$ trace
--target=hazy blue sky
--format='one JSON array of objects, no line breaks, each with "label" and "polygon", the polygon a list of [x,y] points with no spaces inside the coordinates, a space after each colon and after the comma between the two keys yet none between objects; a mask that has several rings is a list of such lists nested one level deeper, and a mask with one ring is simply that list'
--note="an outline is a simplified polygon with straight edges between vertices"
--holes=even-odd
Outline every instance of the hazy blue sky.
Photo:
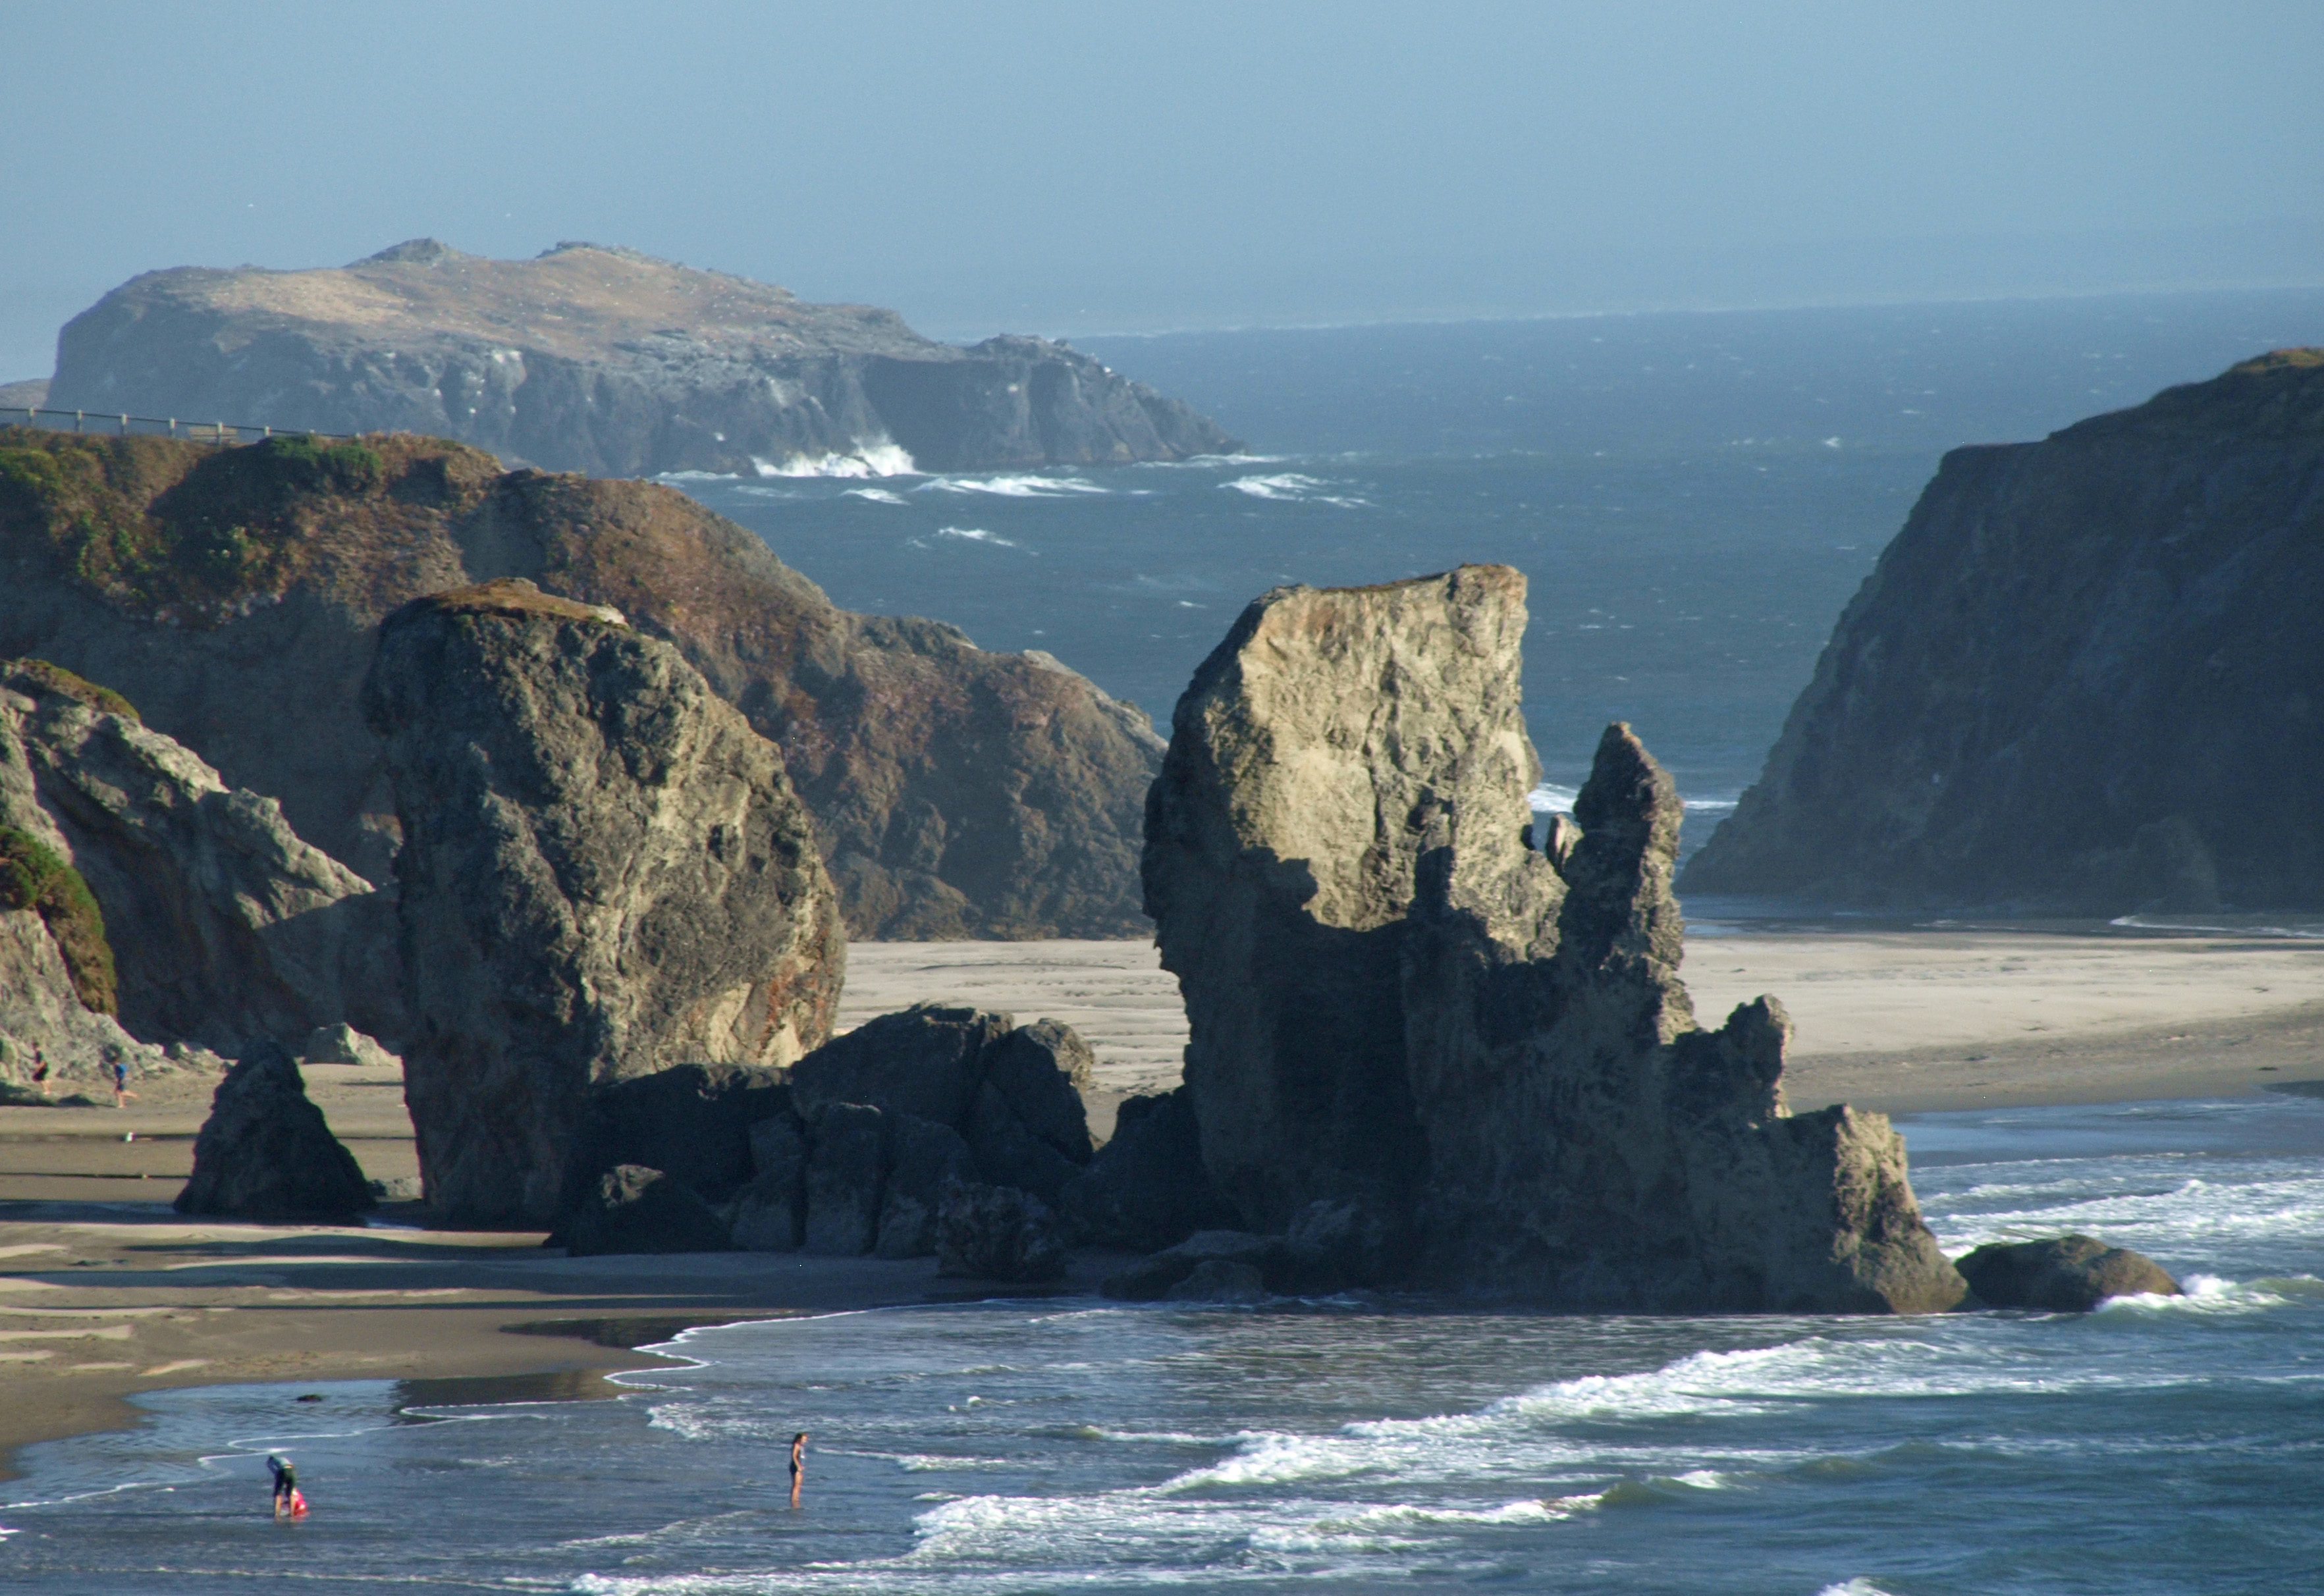
[{"label": "hazy blue sky", "polygon": [[0,0],[0,102],[11,136],[0,183],[0,379],[47,372],[59,324],[130,274],[172,264],[337,264],[414,235],[500,256],[591,238],[784,283],[809,296],[887,302],[945,336],[1970,295],[2324,280],[2324,4],[1406,4],[609,5],[126,5]]}]

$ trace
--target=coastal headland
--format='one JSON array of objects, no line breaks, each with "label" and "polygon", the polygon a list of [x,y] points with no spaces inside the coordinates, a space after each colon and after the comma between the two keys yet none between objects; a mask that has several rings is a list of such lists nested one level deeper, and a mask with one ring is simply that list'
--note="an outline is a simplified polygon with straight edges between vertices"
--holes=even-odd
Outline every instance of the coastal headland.
[{"label": "coastal headland", "polygon": [[[416,1204],[389,1204],[367,1228],[183,1220],[167,1207],[182,1185],[215,1078],[189,1071],[140,1081],[129,1107],[0,1107],[0,1449],[137,1421],[137,1393],[192,1384],[362,1379],[519,1381],[429,1388],[432,1401],[606,1394],[601,1375],[659,1361],[636,1350],[696,1324],[1027,1292],[936,1278],[935,1261],[753,1253],[571,1259],[540,1250],[539,1231],[423,1231]],[[1841,1100],[1889,1113],[2218,1095],[2324,1084],[2324,950],[2303,939],[2072,925],[1834,929],[1825,923],[1729,935],[1706,926],[1688,939],[1687,977],[1702,1012],[1715,1013],[1765,991],[1781,994],[1800,1029],[1784,1082],[1795,1109]],[[918,999],[951,1000],[1068,1021],[1093,1043],[1098,1060],[1091,1123],[1102,1133],[1120,1096],[1175,1084],[1185,1024],[1176,985],[1145,944],[1125,941],[855,943],[841,1029]],[[309,1091],[372,1178],[389,1182],[418,1171],[397,1067],[310,1066]],[[1056,1293],[1085,1294],[1120,1258],[1082,1252]]]}]

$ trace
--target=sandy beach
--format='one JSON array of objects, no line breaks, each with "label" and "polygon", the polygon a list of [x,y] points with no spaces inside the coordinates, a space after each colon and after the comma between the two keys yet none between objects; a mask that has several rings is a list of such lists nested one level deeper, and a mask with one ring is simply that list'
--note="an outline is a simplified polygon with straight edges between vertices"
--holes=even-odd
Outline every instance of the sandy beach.
[{"label": "sandy beach", "polygon": [[[215,1079],[190,1072],[141,1081],[130,1107],[0,1107],[0,1449],[135,1419],[134,1393],[185,1384],[355,1379],[523,1381],[535,1395],[590,1395],[604,1373],[655,1361],[632,1350],[694,1324],[983,1295],[976,1283],[939,1279],[932,1263],[753,1254],[571,1259],[540,1250],[539,1232],[456,1232],[420,1230],[416,1204],[391,1205],[363,1229],[182,1222],[167,1206],[181,1186]],[[1896,1113],[1951,1108],[2218,1095],[2324,1079],[2324,944],[2282,937],[2144,934],[2100,927],[1841,930],[1821,927],[1691,936],[1686,975],[1704,1021],[1763,992],[1781,998],[1797,1026],[1787,1093],[1795,1108],[1841,1100]],[[1185,1027],[1175,984],[1143,942],[859,944],[852,948],[843,1027],[918,1000],[958,1001],[1074,1024],[1100,1058],[1092,1118],[1102,1129],[1121,1095],[1174,1084]],[[306,1069],[311,1094],[373,1178],[417,1174],[396,1068],[317,1066]],[[1119,1260],[1089,1254],[1058,1290],[1088,1291]],[[516,1387],[429,1387],[438,1402]]]}]

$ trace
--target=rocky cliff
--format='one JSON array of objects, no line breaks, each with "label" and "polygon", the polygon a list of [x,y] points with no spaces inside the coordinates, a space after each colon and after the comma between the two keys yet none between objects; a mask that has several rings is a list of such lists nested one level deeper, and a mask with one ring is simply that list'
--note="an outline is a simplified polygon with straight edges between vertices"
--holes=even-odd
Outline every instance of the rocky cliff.
[{"label": "rocky cliff", "polygon": [[430,1207],[472,1220],[554,1219],[592,1086],[691,1061],[787,1066],[828,1038],[844,967],[844,934],[807,816],[785,780],[781,756],[667,643],[639,634],[609,609],[549,596],[521,578],[447,592],[404,605],[385,623],[363,701],[369,724],[382,738],[405,839],[396,863],[410,1031],[405,1086]]},{"label": "rocky cliff", "polygon": [[953,469],[1173,459],[1240,447],[1211,420],[1063,345],[1030,337],[997,337],[966,349],[924,339],[888,309],[803,303],[785,290],[613,248],[567,243],[531,261],[494,261],[417,239],[337,270],[180,269],[146,273],[114,291],[63,329],[49,405],[337,432],[407,431],[454,438],[544,468],[622,476],[678,470]]},{"label": "rocky cliff", "polygon": [[137,1038],[236,1052],[257,1037],[297,1046],[314,1028],[349,1022],[366,1034],[394,1038],[402,1029],[392,940],[392,906],[360,877],[296,835],[272,798],[225,786],[216,772],[185,748],[144,726],[126,700],[41,660],[0,660],[0,823],[46,847],[86,884],[101,916],[120,1022]]},{"label": "rocky cliff", "polygon": [[1162,746],[1142,716],[1045,657],[986,652],[945,624],[850,614],[773,557],[761,540],[665,486],[501,470],[491,457],[456,445],[402,437],[327,447],[291,438],[227,450],[146,438],[103,439],[10,428],[0,431],[0,654],[37,655],[103,681],[136,701],[149,725],[192,748],[230,783],[277,798],[298,833],[377,882],[386,881],[398,829],[376,741],[355,704],[383,615],[419,595],[506,576],[622,610],[639,631],[669,640],[783,752],[859,936],[1129,936],[1143,928],[1134,889],[1140,803]]},{"label": "rocky cliff", "polygon": [[1688,867],[1690,890],[1768,894],[1858,905],[2007,907],[2083,913],[2324,906],[2324,813],[2311,799],[2324,775],[2324,351],[2291,349],[2031,443],[1952,451],[1842,617],[1757,783]]},{"label": "rocky cliff", "polygon": [[1670,780],[1623,726],[1609,729],[1574,812],[1582,831],[1560,863],[1533,847],[1526,796],[1539,770],[1519,713],[1524,577],[1508,567],[1478,567],[1374,588],[1276,590],[1254,604],[1202,667],[1177,707],[1165,770],[1149,795],[1144,880],[1165,965],[1178,975],[1191,1021],[1185,1074],[1210,1175],[1251,1230],[1356,1235],[1370,1271],[1581,1307],[1646,1310],[1914,1311],[1950,1306],[1965,1289],[1917,1214],[1901,1144],[1883,1117],[1838,1107],[1792,1116],[1779,1089],[1788,1024],[1772,999],[1742,1007],[1715,1033],[1697,1027],[1678,971],[1683,922],[1669,887],[1682,809]]}]

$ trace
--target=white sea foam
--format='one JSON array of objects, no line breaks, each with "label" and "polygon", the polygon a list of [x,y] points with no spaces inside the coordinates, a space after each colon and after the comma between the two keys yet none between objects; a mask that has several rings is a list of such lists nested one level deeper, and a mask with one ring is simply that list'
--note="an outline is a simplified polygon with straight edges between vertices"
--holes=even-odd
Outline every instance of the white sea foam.
[{"label": "white sea foam", "polygon": [[1296,472],[1274,475],[1242,476],[1218,486],[1267,501],[1318,503],[1345,508],[1370,507],[1370,501],[1356,496],[1325,492],[1336,484]]},{"label": "white sea foam", "polygon": [[1133,463],[1136,469],[1176,469],[1194,468],[1204,469],[1240,468],[1250,466],[1286,463],[1300,457],[1244,454],[1232,456],[1202,455],[1177,460],[1140,461]]},{"label": "white sea foam", "polygon": [[871,487],[867,488],[852,488],[844,491],[841,496],[851,496],[879,503],[899,506],[907,505],[908,502],[899,494],[884,488]]},{"label": "white sea foam", "polygon": [[1019,498],[1050,498],[1085,494],[1104,495],[1111,490],[1081,478],[1021,474],[989,477],[940,476],[915,487],[914,492],[939,492],[964,494],[985,494]]},{"label": "white sea foam", "polygon": [[[1580,789],[1544,781],[1527,793],[1527,803],[1534,813],[1571,814]],[[1683,799],[1683,808],[1692,813],[1723,813],[1735,809],[1738,800],[1724,798]]]},{"label": "white sea foam", "polygon": [[[2324,1177],[2306,1174],[2240,1180],[2180,1178],[2162,1191],[2119,1182],[2126,1189],[2089,1191],[2089,1180],[2074,1161],[2062,1161],[2061,1176],[2054,1183],[2018,1183],[1974,1188],[1962,1198],[1932,1200],[1931,1222],[1948,1248],[1961,1250],[1990,1241],[2020,1241],[2070,1230],[2102,1235],[2112,1242],[2148,1252],[2215,1256],[2222,1247],[2297,1240],[2324,1230]],[[1962,1213],[1962,1206],[2006,1201],[2009,1207]]]},{"label": "white sea foam", "polygon": [[1021,544],[982,529],[945,526],[939,529],[936,537],[1011,549],[1021,549]]},{"label": "white sea foam", "polygon": [[860,441],[853,451],[828,451],[819,454],[798,453],[777,460],[753,456],[752,464],[759,475],[766,477],[820,477],[861,478],[918,475],[918,467],[906,449],[884,438]]},{"label": "white sea foam", "polygon": [[1816,1596],[1889,1596],[1889,1592],[1861,1575],[1841,1582],[1827,1585]]}]

